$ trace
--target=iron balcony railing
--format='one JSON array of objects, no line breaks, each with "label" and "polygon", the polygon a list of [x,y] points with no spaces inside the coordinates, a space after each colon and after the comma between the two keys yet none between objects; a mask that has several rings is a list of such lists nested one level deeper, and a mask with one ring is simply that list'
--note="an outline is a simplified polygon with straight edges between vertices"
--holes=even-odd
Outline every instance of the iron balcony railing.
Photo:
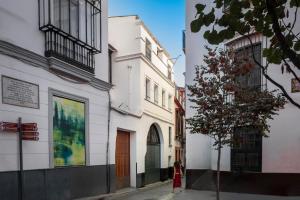
[{"label": "iron balcony railing", "polygon": [[38,0],[39,14],[39,29],[45,33],[46,42],[45,55],[47,57],[55,57],[78,67],[89,72],[94,73],[95,69],[94,55],[101,52],[101,0]]}]

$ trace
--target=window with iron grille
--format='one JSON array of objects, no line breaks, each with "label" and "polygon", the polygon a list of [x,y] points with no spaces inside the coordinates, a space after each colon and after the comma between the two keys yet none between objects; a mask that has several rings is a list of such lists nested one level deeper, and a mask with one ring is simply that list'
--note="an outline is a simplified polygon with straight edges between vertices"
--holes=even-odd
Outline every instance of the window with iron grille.
[{"label": "window with iron grille", "polygon": [[101,52],[101,0],[38,0],[39,14],[39,24],[40,30],[45,32],[46,39],[45,57],[55,57],[78,67],[89,72],[94,73],[94,54]]},{"label": "window with iron grille", "polygon": [[253,61],[253,53],[255,58],[258,62],[261,62],[261,44],[257,44],[253,46],[254,51],[252,51],[252,47],[250,46],[243,47],[237,50],[235,54],[236,57],[238,61],[248,60],[245,62],[249,62],[253,66],[252,70],[248,73],[244,75],[239,76],[236,80],[240,85],[242,87],[254,89],[261,90],[262,84],[262,75],[260,67]]},{"label": "window with iron grille", "polygon": [[146,38],[145,52],[145,54],[146,58],[148,58],[151,62],[152,51],[152,47],[151,42],[147,39]]},{"label": "window with iron grille", "polygon": [[259,131],[260,130],[253,128],[255,127],[245,127],[241,128],[237,128],[235,131],[234,136],[234,145],[232,146],[231,153],[231,167],[232,171],[251,171],[260,172],[261,170],[262,162],[261,157],[262,159],[262,136]]}]

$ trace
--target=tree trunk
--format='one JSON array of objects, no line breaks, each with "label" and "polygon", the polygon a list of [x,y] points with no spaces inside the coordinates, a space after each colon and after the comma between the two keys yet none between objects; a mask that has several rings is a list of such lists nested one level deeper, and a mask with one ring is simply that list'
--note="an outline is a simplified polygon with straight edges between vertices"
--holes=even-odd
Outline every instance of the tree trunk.
[{"label": "tree trunk", "polygon": [[218,145],[218,153],[217,168],[217,184],[216,195],[216,199],[219,200],[220,200],[220,167],[221,151],[221,147],[222,146]]}]

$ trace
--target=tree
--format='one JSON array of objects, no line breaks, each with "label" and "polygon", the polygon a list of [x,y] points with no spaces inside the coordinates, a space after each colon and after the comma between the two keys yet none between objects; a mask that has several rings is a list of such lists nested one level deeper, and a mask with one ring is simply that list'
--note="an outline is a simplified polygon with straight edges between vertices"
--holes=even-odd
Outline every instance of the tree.
[{"label": "tree", "polygon": [[[204,38],[211,44],[219,44],[227,40],[234,38],[237,33],[245,37],[253,44],[249,35],[254,32],[260,33],[270,40],[269,46],[263,50],[263,56],[266,57],[268,63],[281,64],[283,71],[285,67],[287,72],[292,73],[295,78],[300,82],[299,78],[293,68],[300,71],[300,30],[297,30],[297,20],[299,16],[298,10],[300,6],[300,0],[216,0],[212,0],[214,6],[207,13],[205,4],[196,4],[197,13],[196,18],[191,24],[191,28],[192,32],[199,32],[204,26],[209,27],[204,34]],[[272,83],[280,89],[285,97],[294,105],[300,109],[300,104],[294,101],[282,85],[274,80],[267,72],[268,65],[264,66],[254,59],[257,64],[261,67],[262,72],[266,79]]]},{"label": "tree", "polygon": [[[192,134],[203,134],[212,138],[214,142],[213,146],[215,147],[218,153],[217,168],[217,191],[217,200],[219,200],[220,182],[220,169],[221,149],[226,145],[231,145],[235,142],[233,136],[236,128],[243,127],[253,127],[259,130],[264,137],[269,130],[269,126],[267,122],[276,112],[280,108],[284,106],[285,98],[279,94],[276,96],[274,91],[261,90],[260,88],[244,86],[238,80],[239,76],[244,76],[252,71],[254,65],[250,65],[239,59],[235,58],[234,54],[226,52],[222,50],[218,51],[207,48],[209,54],[204,57],[205,66],[196,66],[196,75],[193,85],[188,86],[190,100],[193,104],[192,108],[196,111],[195,115],[187,121]],[[248,67],[243,66],[245,63]]]}]

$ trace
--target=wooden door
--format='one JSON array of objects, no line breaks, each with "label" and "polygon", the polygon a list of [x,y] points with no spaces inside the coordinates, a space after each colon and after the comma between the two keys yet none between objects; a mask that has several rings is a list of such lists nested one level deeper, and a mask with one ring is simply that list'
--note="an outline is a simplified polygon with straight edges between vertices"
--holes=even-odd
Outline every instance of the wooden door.
[{"label": "wooden door", "polygon": [[117,132],[116,147],[115,159],[116,163],[116,179],[117,177],[116,184],[116,188],[119,189],[130,187],[130,132],[119,131]]}]

